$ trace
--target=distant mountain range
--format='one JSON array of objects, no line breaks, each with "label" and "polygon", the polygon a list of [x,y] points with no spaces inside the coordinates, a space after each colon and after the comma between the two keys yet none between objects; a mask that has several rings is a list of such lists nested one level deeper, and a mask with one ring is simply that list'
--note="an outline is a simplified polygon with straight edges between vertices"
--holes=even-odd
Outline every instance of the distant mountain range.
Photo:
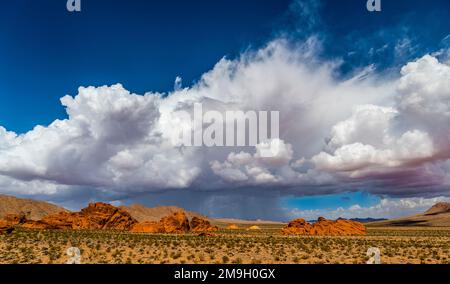
[{"label": "distant mountain range", "polygon": [[[372,222],[385,221],[389,219],[379,218],[353,218],[351,219],[339,218],[336,220],[348,220],[363,223],[370,223]],[[317,222],[317,220],[310,220],[309,223],[313,223]]]}]

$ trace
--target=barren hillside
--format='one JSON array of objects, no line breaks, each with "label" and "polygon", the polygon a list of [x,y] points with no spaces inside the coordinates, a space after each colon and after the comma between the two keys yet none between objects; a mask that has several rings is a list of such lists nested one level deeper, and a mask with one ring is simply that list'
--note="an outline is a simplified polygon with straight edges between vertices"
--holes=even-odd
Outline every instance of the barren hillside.
[{"label": "barren hillside", "polygon": [[28,199],[22,199],[10,196],[0,195],[0,219],[4,217],[7,214],[19,214],[23,213],[27,215],[27,219],[36,220],[42,219],[45,215],[54,214],[63,211],[68,211],[63,208],[53,204],[47,202]]}]

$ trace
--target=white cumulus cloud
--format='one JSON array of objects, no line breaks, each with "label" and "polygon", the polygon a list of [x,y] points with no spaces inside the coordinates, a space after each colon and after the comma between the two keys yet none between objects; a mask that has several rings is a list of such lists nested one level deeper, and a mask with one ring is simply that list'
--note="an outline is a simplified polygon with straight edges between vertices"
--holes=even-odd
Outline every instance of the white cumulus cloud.
[{"label": "white cumulus cloud", "polygon": [[[295,46],[283,40],[275,40],[259,50],[246,52],[236,59],[223,58],[194,85],[182,88],[181,79],[176,79],[175,90],[168,94],[148,93],[142,95],[130,93],[121,85],[80,88],[76,96],[65,96],[60,100],[67,112],[67,119],[57,120],[47,126],[37,126],[27,133],[17,134],[0,127],[0,191],[28,195],[37,194],[50,196],[80,188],[101,192],[102,196],[124,194],[128,197],[144,192],[160,191],[168,189],[221,190],[243,186],[259,186],[274,190],[288,189],[291,194],[320,194],[338,192],[361,186],[375,193],[379,193],[379,186],[384,188],[383,194],[422,195],[449,195],[449,191],[450,123],[450,67],[429,55],[405,65],[400,75],[378,76],[371,67],[344,79],[336,77],[339,61],[320,61],[315,55],[315,45],[309,41],[304,45]],[[174,147],[172,140],[174,133],[193,128],[191,123],[176,113],[180,110],[191,111],[195,103],[202,103],[205,110],[280,111],[280,137],[276,156],[268,158],[261,151],[269,146],[261,144],[252,149],[245,147]],[[388,180],[397,184],[395,190],[382,185]],[[424,183],[430,186],[423,190]]]}]

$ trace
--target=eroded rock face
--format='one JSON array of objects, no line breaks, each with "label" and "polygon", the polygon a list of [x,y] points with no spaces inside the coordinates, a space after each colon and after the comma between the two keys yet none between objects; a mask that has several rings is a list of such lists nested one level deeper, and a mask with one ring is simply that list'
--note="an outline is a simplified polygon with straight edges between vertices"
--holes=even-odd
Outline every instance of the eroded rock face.
[{"label": "eroded rock face", "polygon": [[286,235],[292,235],[290,234],[301,235],[324,236],[345,236],[366,235],[367,233],[365,226],[361,223],[353,221],[345,220],[330,221],[322,217],[321,216],[315,224],[311,224],[307,222],[303,219],[297,219],[290,222],[287,226],[282,229],[282,233]]},{"label": "eroded rock face", "polygon": [[72,213],[63,212],[45,217],[39,221],[34,221],[28,222],[23,226],[28,228],[51,229],[69,229],[80,230],[84,229],[101,230],[107,229],[112,230],[130,230],[137,222],[129,213],[121,209],[105,203],[94,203],[83,209],[80,212]]},{"label": "eroded rock face", "polygon": [[82,209],[80,213],[78,214],[82,216],[80,223],[74,223],[81,228],[87,223],[83,219],[87,220],[88,226],[94,229],[106,229],[123,230],[127,230],[131,229],[133,225],[138,222],[127,212],[121,209],[108,204],[102,203],[94,203],[96,204],[91,204],[86,208]]},{"label": "eroded rock face", "polygon": [[193,217],[190,223],[190,225],[191,231],[196,232],[213,232],[218,230],[218,227],[216,226],[212,226],[210,222],[208,220],[197,217]]}]

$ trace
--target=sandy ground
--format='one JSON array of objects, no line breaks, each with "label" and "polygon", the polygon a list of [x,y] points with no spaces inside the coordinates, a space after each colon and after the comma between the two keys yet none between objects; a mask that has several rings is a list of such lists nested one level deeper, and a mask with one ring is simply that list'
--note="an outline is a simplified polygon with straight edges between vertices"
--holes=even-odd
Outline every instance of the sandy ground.
[{"label": "sandy ground", "polygon": [[250,232],[243,229],[234,231],[222,229],[213,237],[202,237],[195,235],[136,234],[120,232],[102,231],[49,231],[18,229],[10,236],[0,236],[0,263],[65,263],[71,258],[67,253],[67,248],[76,247],[80,249],[81,263],[134,263],[138,264],[167,263],[258,263],[266,264],[279,263],[362,264],[368,261],[367,250],[372,247],[380,249],[381,263],[398,264],[405,264],[409,263],[450,264],[450,228],[423,228],[419,227],[409,228],[369,228],[369,235],[361,237],[324,237],[284,236],[280,234],[281,224],[258,224],[263,230]]}]

